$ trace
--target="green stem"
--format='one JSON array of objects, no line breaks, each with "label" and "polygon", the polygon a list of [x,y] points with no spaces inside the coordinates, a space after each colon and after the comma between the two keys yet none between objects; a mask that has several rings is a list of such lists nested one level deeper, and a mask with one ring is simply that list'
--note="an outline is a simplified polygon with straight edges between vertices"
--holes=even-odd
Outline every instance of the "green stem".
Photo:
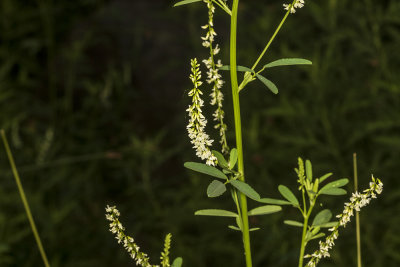
[{"label": "green stem", "polygon": [[251,69],[254,71],[259,62],[262,58],[268,49],[274,39],[283,25],[288,16],[290,12],[290,9],[289,9],[284,16],[277,28],[262,52],[254,64]]},{"label": "green stem", "polygon": [[299,267],[303,267],[303,264],[305,249],[308,242],[307,240],[306,242],[306,237],[308,225],[308,221],[311,214],[316,201],[316,199],[314,199],[314,200],[310,205],[308,212],[306,212],[306,207],[304,202],[304,220],[302,236],[301,246],[299,258]]},{"label": "green stem", "polygon": [[[232,9],[231,21],[230,40],[230,66],[231,82],[234,114],[235,128],[236,144],[238,155],[238,171],[240,174],[240,180],[244,182],[244,165],[243,156],[242,139],[241,126],[240,107],[238,87],[237,72],[236,51],[237,29],[237,20],[238,6],[239,0],[233,0]],[[247,204],[247,200],[245,195],[239,192],[240,198],[240,204],[242,212],[241,216],[243,225],[243,230],[242,230],[245,255],[246,263],[246,267],[252,267],[252,262],[250,244],[250,239],[248,217]]]},{"label": "green stem", "polygon": [[[360,224],[359,213],[360,212],[356,211],[356,231],[357,251],[357,266],[360,267],[362,266],[361,261],[361,245],[360,228]],[[357,193],[358,189],[358,183],[357,164],[357,155],[355,152],[353,155],[353,160],[354,180],[354,184],[355,190]]]},{"label": "green stem", "polygon": [[305,250],[306,244],[305,240],[307,231],[308,223],[308,216],[306,216],[304,220],[302,236],[301,246],[299,258],[299,265],[297,266],[302,267],[303,265],[304,254]]},{"label": "green stem", "polygon": [[17,185],[27,216],[38,247],[45,266],[50,267],[46,254],[42,245],[42,243],[34,222],[30,209],[28,202],[25,195],[15,163],[5,134],[4,130],[1,130],[1,134],[6,151],[9,160]]}]

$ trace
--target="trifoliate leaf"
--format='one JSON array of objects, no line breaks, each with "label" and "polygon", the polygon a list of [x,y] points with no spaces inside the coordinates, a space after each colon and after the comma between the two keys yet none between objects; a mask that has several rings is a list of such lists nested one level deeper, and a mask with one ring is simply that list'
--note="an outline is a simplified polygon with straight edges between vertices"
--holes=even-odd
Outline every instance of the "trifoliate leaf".
[{"label": "trifoliate leaf", "polygon": [[244,182],[237,180],[234,180],[230,181],[231,185],[244,194],[248,197],[252,199],[257,201],[260,199],[260,195],[249,185]]},{"label": "trifoliate leaf", "polygon": [[299,203],[297,199],[290,189],[287,187],[283,185],[279,185],[278,189],[282,196],[286,199],[294,206],[299,206]]},{"label": "trifoliate leaf", "polygon": [[263,76],[259,74],[256,74],[256,76],[260,81],[266,85],[266,86],[272,93],[277,94],[278,94],[278,89],[274,83]]},{"label": "trifoliate leaf", "polygon": [[208,197],[217,197],[221,195],[226,191],[226,187],[225,184],[217,180],[213,180],[209,185],[207,189],[207,193]]},{"label": "trifoliate leaf", "polygon": [[228,168],[228,164],[224,157],[220,152],[213,150],[212,152],[217,159],[218,161],[218,165],[219,165],[223,168]]},{"label": "trifoliate leaf", "polygon": [[[350,181],[346,178],[343,178],[329,183],[322,187],[320,191],[319,190],[319,194],[326,194],[327,190],[329,190],[333,188],[338,188],[343,186],[347,184]],[[338,192],[340,192],[340,190],[335,190]],[[334,190],[331,192],[335,192],[336,191]]]},{"label": "trifoliate leaf", "polygon": [[192,170],[218,178],[226,180],[228,180],[227,176],[221,171],[214,167],[206,165],[207,164],[192,162],[188,162],[184,163],[184,167],[185,167]]},{"label": "trifoliate leaf", "polygon": [[312,226],[319,226],[328,222],[332,217],[332,213],[329,209],[325,209],[321,211],[315,216],[315,217],[312,223]]},{"label": "trifoliate leaf", "polygon": [[320,182],[321,183],[334,174],[331,173],[328,173],[324,175],[319,178]]}]

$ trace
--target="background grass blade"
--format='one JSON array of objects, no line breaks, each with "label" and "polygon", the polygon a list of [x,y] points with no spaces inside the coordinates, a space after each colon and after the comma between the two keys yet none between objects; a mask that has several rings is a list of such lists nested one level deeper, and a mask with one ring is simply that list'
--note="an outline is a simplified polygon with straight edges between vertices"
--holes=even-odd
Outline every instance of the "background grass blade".
[{"label": "background grass blade", "polygon": [[4,130],[0,130],[2,139],[5,147],[6,151],[12,170],[14,177],[16,181],[21,198],[33,233],[38,247],[45,266],[50,267],[46,254],[44,249],[39,235],[30,209],[29,204],[26,198],[23,188],[13,157],[8,141],[6,137],[5,132]]}]

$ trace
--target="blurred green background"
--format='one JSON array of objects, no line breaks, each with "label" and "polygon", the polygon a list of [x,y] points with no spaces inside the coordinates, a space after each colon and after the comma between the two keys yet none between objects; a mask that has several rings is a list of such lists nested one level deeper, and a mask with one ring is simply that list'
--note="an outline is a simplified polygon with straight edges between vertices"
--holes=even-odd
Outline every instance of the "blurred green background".
[{"label": "blurred green background", "polygon": [[[194,210],[206,208],[234,209],[228,195],[218,199],[208,199],[205,192],[209,179],[183,169],[183,161],[197,161],[186,134],[189,81],[189,60],[194,57],[205,58],[208,51],[201,46],[202,25],[207,22],[207,8],[201,3],[172,9],[173,0],[81,0],[77,1],[47,0],[0,0],[0,128],[6,129],[31,208],[52,266],[135,266],[108,230],[103,208],[108,204],[117,206],[122,214],[121,221],[156,264],[166,232],[173,233],[172,255],[184,257],[184,267],[244,266],[241,236],[226,227],[230,219],[197,217],[193,216]],[[253,82],[241,93],[242,115],[247,181],[265,197],[278,197],[277,185],[284,184],[295,190],[297,177],[294,171],[298,156],[312,160],[316,176],[332,171],[335,178],[352,177],[352,153],[358,153],[360,188],[367,188],[371,172],[384,181],[384,193],[360,213],[364,266],[400,266],[400,191],[398,175],[400,156],[400,2],[396,0],[325,0],[305,2],[305,7],[289,18],[262,63],[285,57],[303,57],[313,61],[312,67],[291,67],[274,69],[264,74],[278,85],[280,93],[274,96],[259,83]],[[43,266],[29,225],[2,145],[0,157],[0,266]],[[294,209],[286,208],[281,213],[251,219],[251,225],[263,228],[251,235],[255,266],[296,266],[301,235],[300,230],[283,225],[283,219],[300,219]],[[239,7],[238,60],[240,65],[251,66],[284,14],[281,0],[242,0]],[[330,258],[321,262],[320,266],[356,266],[355,228],[353,223],[342,231]],[[215,23],[224,63],[228,62],[229,17],[218,10]],[[348,196],[322,198],[326,207],[339,214]],[[234,147],[233,117],[227,116],[229,144]],[[227,115],[233,111],[227,82],[225,108]],[[308,253],[318,245],[311,243]]]}]

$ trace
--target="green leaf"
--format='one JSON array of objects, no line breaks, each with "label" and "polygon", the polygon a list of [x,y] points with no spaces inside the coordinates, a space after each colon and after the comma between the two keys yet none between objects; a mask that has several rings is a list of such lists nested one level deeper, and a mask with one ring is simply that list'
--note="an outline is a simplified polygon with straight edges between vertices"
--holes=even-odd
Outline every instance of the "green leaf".
[{"label": "green leaf", "polygon": [[221,195],[226,191],[226,187],[225,184],[217,180],[213,180],[209,185],[207,189],[207,193],[208,197],[217,197]]},{"label": "green leaf", "polygon": [[318,225],[319,227],[324,228],[329,228],[337,226],[339,223],[338,221],[333,221],[331,222],[330,222]]},{"label": "green leaf", "polygon": [[326,191],[330,189],[335,188],[341,187],[347,184],[350,181],[346,178],[342,178],[344,179],[341,179],[331,182],[327,184],[323,187],[321,189],[319,192],[319,194],[325,194]]},{"label": "green leaf", "polygon": [[241,230],[239,227],[231,225],[228,225],[228,228],[238,231],[242,231]]},{"label": "green leaf", "polygon": [[282,210],[283,209],[279,206],[273,205],[264,205],[266,206],[261,206],[253,209],[248,212],[248,215],[251,216],[260,215],[264,215],[268,214],[275,213]]},{"label": "green leaf", "polygon": [[308,241],[319,238],[325,236],[325,233],[320,233],[316,235],[315,235],[308,239]]},{"label": "green leaf", "polygon": [[224,157],[220,152],[213,150],[212,152],[217,159],[218,161],[218,165],[219,165],[223,168],[228,168],[228,164]]},{"label": "green leaf", "polygon": [[307,178],[311,183],[312,181],[312,165],[310,161],[308,160],[306,160],[306,172]]},{"label": "green leaf", "polygon": [[260,195],[252,188],[247,184],[241,181],[237,180],[233,180],[229,182],[231,183],[231,185],[244,194],[248,197],[252,199],[257,201],[260,199]]},{"label": "green leaf", "polygon": [[278,189],[282,196],[286,199],[294,206],[299,206],[299,203],[297,199],[290,189],[287,187],[283,185],[279,185]]},{"label": "green leaf", "polygon": [[[250,68],[238,65],[237,67],[237,71],[244,72],[249,72],[254,73],[254,70],[250,69]],[[230,70],[230,65],[223,65],[223,66],[218,69],[222,70]]]},{"label": "green leaf", "polygon": [[303,227],[303,223],[297,221],[291,220],[285,220],[284,223],[291,226],[299,227]]},{"label": "green leaf", "polygon": [[195,2],[199,2],[203,0],[183,0],[185,1],[181,1],[173,5],[175,6],[172,7],[175,7],[183,5],[190,4]]},{"label": "green leaf", "polygon": [[216,168],[202,163],[191,162],[187,162],[185,163],[184,164],[184,168],[185,167],[192,170],[218,178],[226,180],[228,180],[227,176],[222,172]]},{"label": "green leaf", "polygon": [[276,60],[265,65],[264,64],[264,68],[269,68],[278,66],[297,65],[312,65],[312,62],[306,59],[298,58],[285,58],[277,60]]},{"label": "green leaf", "polygon": [[292,203],[288,201],[284,200],[268,198],[263,198],[259,200],[258,201],[258,202],[263,203],[269,204],[282,205],[292,205]]},{"label": "green leaf", "polygon": [[232,169],[233,169],[237,161],[238,156],[237,153],[237,149],[235,148],[233,148],[230,153],[229,168]]},{"label": "green leaf", "polygon": [[254,228],[250,228],[249,230],[250,232],[258,230],[260,230],[260,228],[258,227]]},{"label": "green leaf", "polygon": [[181,267],[183,262],[183,259],[180,257],[176,257],[178,258],[175,258],[171,266],[172,267]]},{"label": "green leaf", "polygon": [[330,195],[343,195],[347,194],[347,191],[341,188],[328,188],[330,189],[326,189],[322,192],[321,193],[322,189],[319,193],[319,194]]},{"label": "green leaf", "polygon": [[332,217],[332,213],[329,209],[325,209],[321,211],[315,216],[315,217],[312,223],[312,226],[319,226],[328,222]]},{"label": "green leaf", "polygon": [[256,74],[256,77],[267,86],[270,91],[275,94],[278,94],[278,89],[274,83],[263,76],[259,74]]},{"label": "green leaf", "polygon": [[218,209],[202,209],[204,210],[199,210],[195,212],[195,215],[206,216],[210,216],[227,217],[236,217],[239,215],[235,213],[230,211]]},{"label": "green leaf", "polygon": [[328,173],[319,178],[320,182],[321,183],[334,174],[331,173]]}]

